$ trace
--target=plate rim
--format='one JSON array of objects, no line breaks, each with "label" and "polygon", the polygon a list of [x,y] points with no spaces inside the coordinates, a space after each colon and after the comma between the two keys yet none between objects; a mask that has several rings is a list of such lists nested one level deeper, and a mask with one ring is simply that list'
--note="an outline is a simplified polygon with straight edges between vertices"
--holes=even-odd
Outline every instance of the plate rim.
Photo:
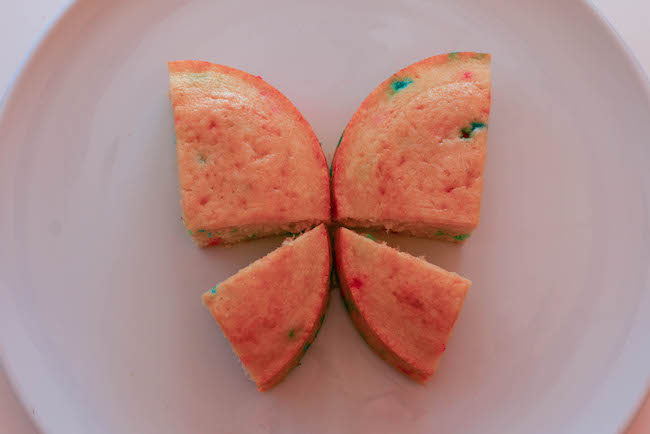
[{"label": "plate rim", "polygon": [[[32,43],[12,75],[6,88],[0,96],[0,120],[4,118],[16,94],[17,90],[25,79],[25,74],[37,60],[46,43],[65,22],[72,13],[74,9],[86,6],[87,1],[79,0],[63,0],[66,2],[45,25]],[[650,112],[650,71],[645,70],[634,52],[611,22],[598,7],[589,0],[573,0],[582,7],[584,12],[591,15],[595,23],[602,28],[615,43],[616,47],[624,56],[635,75],[636,80],[643,90],[646,102]],[[47,433],[44,422],[38,413],[27,411],[27,405],[26,391],[18,387],[16,379],[16,374],[8,362],[8,356],[0,345],[0,368],[5,372],[8,384],[23,409],[39,432]],[[625,415],[617,420],[618,428],[621,433],[625,432],[637,415],[643,404],[647,394],[650,400],[650,365],[645,374],[645,380],[638,383],[643,385],[635,391],[630,391],[628,395],[632,404],[617,407],[624,409]],[[650,287],[650,273],[647,274],[642,295],[642,300],[649,297]],[[602,385],[592,398],[598,398],[602,393]]]}]

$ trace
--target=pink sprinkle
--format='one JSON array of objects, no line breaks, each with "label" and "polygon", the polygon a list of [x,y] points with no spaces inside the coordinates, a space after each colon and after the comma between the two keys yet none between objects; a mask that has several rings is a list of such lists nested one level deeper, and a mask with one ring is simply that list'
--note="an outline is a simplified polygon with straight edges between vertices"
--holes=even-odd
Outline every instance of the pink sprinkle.
[{"label": "pink sprinkle", "polygon": [[262,79],[262,76],[260,75],[258,75],[257,78]]},{"label": "pink sprinkle", "polygon": [[353,278],[350,284],[350,287],[353,288],[360,288],[363,284],[361,280],[357,278]]},{"label": "pink sprinkle", "polygon": [[465,71],[467,72],[464,72],[464,78],[469,80],[470,78],[471,80],[472,74],[470,71]]}]

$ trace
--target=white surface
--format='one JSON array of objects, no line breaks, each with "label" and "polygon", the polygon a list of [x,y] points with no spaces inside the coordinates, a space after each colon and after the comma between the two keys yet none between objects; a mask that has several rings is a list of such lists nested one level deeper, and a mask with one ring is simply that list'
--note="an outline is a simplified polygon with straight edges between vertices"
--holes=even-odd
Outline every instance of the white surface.
[{"label": "white surface", "polygon": [[[490,11],[468,2],[443,3],[432,13],[423,1],[398,9],[387,4],[365,11],[348,2],[332,17],[319,6],[285,7],[246,17],[228,4],[174,6],[170,0],[151,8],[145,4],[81,2],[39,54],[11,104],[10,123],[0,123],[0,199],[1,275],[0,338],[7,365],[37,419],[52,432],[207,432],[226,425],[237,431],[255,421],[259,432],[287,431],[292,425],[304,432],[333,432],[341,422],[353,430],[375,424],[392,433],[391,422],[414,428],[427,425],[429,411],[439,432],[611,432],[620,426],[640,392],[650,355],[638,327],[649,327],[650,305],[647,294],[648,234],[648,140],[643,131],[649,110],[632,72],[607,33],[578,2],[572,5],[492,2]],[[166,96],[165,59],[203,57],[259,73],[290,97],[308,118],[328,151],[360,101],[381,79],[410,62],[445,50],[474,49],[493,52],[494,86],[484,211],[479,230],[463,248],[392,238],[399,245],[473,278],[473,288],[438,376],[428,388],[419,388],[394,373],[363,346],[335,296],[322,331],[303,363],[278,389],[261,396],[244,380],[225,342],[197,299],[202,290],[278,244],[274,239],[228,250],[196,251],[179,227],[171,117]],[[36,34],[56,11],[55,2],[28,2],[33,9],[11,4],[0,18],[0,40],[11,41],[0,76],[3,87]],[[600,5],[628,39],[647,68],[650,64],[647,40],[648,5],[632,1],[618,7],[601,0]],[[0,409],[14,425],[9,432],[30,432],[25,418],[5,392]],[[288,17],[305,12],[310,17],[296,22]],[[369,26],[345,16],[362,14]]]}]

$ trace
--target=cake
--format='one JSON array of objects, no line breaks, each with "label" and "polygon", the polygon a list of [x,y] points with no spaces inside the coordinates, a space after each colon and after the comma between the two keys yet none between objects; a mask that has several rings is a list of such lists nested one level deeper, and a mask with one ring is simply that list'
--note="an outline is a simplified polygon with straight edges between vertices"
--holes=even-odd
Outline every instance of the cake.
[{"label": "cake", "polygon": [[330,294],[329,285],[331,258],[328,232],[323,224],[293,239],[287,239],[282,246],[217,285],[203,295],[203,303],[210,311],[250,376],[260,391],[265,391],[279,383],[300,360],[313,341],[323,321]]},{"label": "cake", "polygon": [[280,233],[298,233],[330,220],[329,174],[326,160],[318,140],[307,121],[287,98],[261,78],[230,67],[199,61],[169,61],[170,95],[174,111],[179,177],[182,207],[182,219],[190,235],[199,246],[233,243]]},{"label": "cake", "polygon": [[371,348],[383,359],[398,370],[417,382],[425,383],[434,372],[445,349],[471,283],[470,281],[421,259],[400,251],[344,228],[339,228],[335,235],[335,258],[340,287],[347,310],[360,333]]},{"label": "cake", "polygon": [[465,240],[477,226],[479,219],[490,102],[490,55],[466,52],[435,56],[411,65],[395,74],[382,83],[367,97],[344,130],[332,163],[333,218],[343,226],[382,229],[418,236],[457,242]]}]

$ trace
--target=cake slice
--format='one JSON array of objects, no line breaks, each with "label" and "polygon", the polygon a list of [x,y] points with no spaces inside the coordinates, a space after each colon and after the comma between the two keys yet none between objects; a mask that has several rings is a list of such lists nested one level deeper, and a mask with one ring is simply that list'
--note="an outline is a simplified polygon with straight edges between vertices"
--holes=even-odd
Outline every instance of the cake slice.
[{"label": "cake slice", "polygon": [[456,242],[465,240],[477,226],[479,219],[490,102],[490,55],[475,53],[450,53],[423,60],[400,71],[379,85],[366,99],[354,115],[343,133],[332,164],[333,217],[344,226],[375,228]]},{"label": "cake slice", "polygon": [[174,111],[179,176],[182,204],[182,219],[190,235],[199,246],[226,244],[285,232],[296,233],[330,220],[329,174],[326,160],[318,140],[307,121],[284,95],[260,78],[230,67],[199,61],[169,61],[170,95]]},{"label": "cake slice", "polygon": [[280,382],[299,361],[314,339],[323,321],[329,298],[329,279],[331,264],[329,237],[326,227],[321,225],[293,239],[287,239],[282,246],[225,280],[203,295],[203,303],[210,311],[250,376],[260,391],[265,391]]},{"label": "cake slice", "polygon": [[448,272],[424,260],[399,251],[344,228],[339,228],[335,237],[335,258],[341,291],[348,311],[355,325],[370,347],[384,360],[401,372],[420,383],[427,381],[434,372],[445,349],[471,282],[454,273]]}]

